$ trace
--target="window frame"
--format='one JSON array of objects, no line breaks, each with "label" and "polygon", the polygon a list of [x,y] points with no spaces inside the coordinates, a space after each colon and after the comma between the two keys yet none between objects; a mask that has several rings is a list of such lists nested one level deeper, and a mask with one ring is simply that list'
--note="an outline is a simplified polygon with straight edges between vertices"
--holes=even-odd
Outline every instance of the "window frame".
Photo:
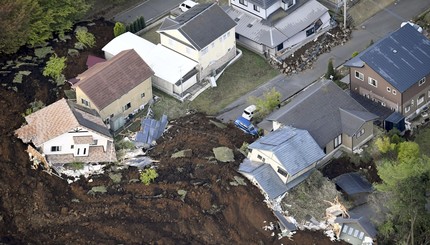
[{"label": "window frame", "polygon": [[[355,71],[355,78],[357,78],[359,80],[364,81],[364,74],[356,70]],[[357,75],[358,73],[358,77]]]},{"label": "window frame", "polygon": [[363,128],[357,133],[356,138],[358,138],[365,134],[365,129]]},{"label": "window frame", "polygon": [[342,146],[342,134],[339,134],[341,135],[336,136],[334,140],[334,149],[338,148],[341,144]]},{"label": "window frame", "polygon": [[424,77],[418,81],[418,86],[422,86],[426,81],[426,77]]},{"label": "window frame", "polygon": [[90,102],[87,100],[83,98],[81,98],[81,103],[85,106],[90,107]]},{"label": "window frame", "polygon": [[51,146],[51,152],[60,152],[61,150],[61,146]]},{"label": "window frame", "polygon": [[243,5],[244,6],[248,6],[247,1],[243,0],[239,0],[239,3]]},{"label": "window frame", "polygon": [[144,98],[146,94],[144,93],[146,92],[142,92],[141,94],[141,98]]},{"label": "window frame", "polygon": [[408,113],[411,109],[411,105],[409,105],[405,106],[404,110],[405,108],[405,113]]},{"label": "window frame", "polygon": [[253,4],[253,10],[257,12],[260,12],[260,7],[255,4]]},{"label": "window frame", "polygon": [[398,92],[394,89],[392,89],[393,96],[394,95],[398,94],[396,93]]},{"label": "window frame", "polygon": [[288,177],[289,173],[288,175],[288,172],[283,169],[282,170],[279,166],[277,169],[277,173],[278,173],[285,177]]},{"label": "window frame", "polygon": [[391,93],[391,88],[389,87],[387,87],[387,92]]},{"label": "window frame", "polygon": [[127,104],[123,106],[123,111],[125,111],[131,108],[131,102],[128,102]]},{"label": "window frame", "polygon": [[418,98],[417,101],[417,106],[421,104],[425,101],[425,94],[421,94]]},{"label": "window frame", "polygon": [[[377,88],[378,87],[377,84],[378,86],[378,81],[375,79],[371,77],[368,77],[368,84],[372,86]],[[374,80],[374,84],[372,83]]]}]

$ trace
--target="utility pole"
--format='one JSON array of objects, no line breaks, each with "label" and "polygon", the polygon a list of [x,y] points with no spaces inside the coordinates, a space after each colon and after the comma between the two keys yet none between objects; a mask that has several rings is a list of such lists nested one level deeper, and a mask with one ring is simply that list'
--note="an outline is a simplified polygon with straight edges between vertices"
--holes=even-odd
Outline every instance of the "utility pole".
[{"label": "utility pole", "polygon": [[343,10],[344,14],[344,29],[346,29],[347,15],[347,10],[346,12],[347,8],[347,0],[343,0],[344,4],[344,12]]}]

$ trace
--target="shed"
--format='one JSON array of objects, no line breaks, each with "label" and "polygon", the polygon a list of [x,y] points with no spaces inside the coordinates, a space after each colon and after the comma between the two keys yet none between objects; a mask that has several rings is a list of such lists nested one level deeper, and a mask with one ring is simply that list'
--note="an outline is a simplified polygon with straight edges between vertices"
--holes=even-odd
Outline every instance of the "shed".
[{"label": "shed", "polygon": [[373,191],[372,183],[371,185],[363,176],[356,172],[352,172],[350,173],[346,173],[334,178],[336,185],[345,192],[348,197],[353,200],[356,205],[362,204],[367,202],[367,195]]},{"label": "shed", "polygon": [[385,130],[389,131],[394,128],[396,128],[401,132],[405,131],[406,127],[405,126],[405,116],[397,112],[393,112],[392,114],[385,119]]}]

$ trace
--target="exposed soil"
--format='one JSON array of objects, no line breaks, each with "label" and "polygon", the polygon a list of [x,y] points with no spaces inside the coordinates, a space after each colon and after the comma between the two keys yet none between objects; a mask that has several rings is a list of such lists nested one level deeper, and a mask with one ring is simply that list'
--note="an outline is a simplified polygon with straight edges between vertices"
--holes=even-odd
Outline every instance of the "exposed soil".
[{"label": "exposed soil", "polygon": [[[25,121],[21,115],[32,101],[40,100],[46,104],[52,103],[61,95],[47,79],[40,75],[40,68],[34,68],[34,72],[25,79],[22,84],[17,84],[18,92],[6,88],[12,83],[9,76],[1,77],[0,96],[0,165],[0,243],[15,244],[206,244],[332,244],[321,232],[301,231],[294,235],[293,241],[286,238],[278,241],[276,236],[272,237],[272,231],[265,231],[262,227],[277,220],[263,202],[263,197],[257,188],[253,186],[247,181],[247,186],[234,186],[230,184],[234,176],[240,176],[236,171],[238,164],[243,157],[237,150],[243,142],[253,140],[231,125],[226,129],[220,129],[210,123],[208,118],[200,114],[191,115],[176,120],[157,147],[150,153],[153,158],[160,161],[158,168],[159,177],[149,187],[133,180],[138,179],[138,169],[130,168],[121,171],[122,179],[120,183],[114,183],[107,175],[93,176],[92,182],[82,179],[70,185],[65,180],[49,175],[41,170],[32,170],[23,143],[14,137],[13,132]],[[112,37],[112,25],[97,22],[97,26],[89,27],[90,31],[96,35],[98,47],[84,52],[77,58],[69,58],[66,76],[70,78],[85,70],[85,61],[88,54],[100,54],[100,50]],[[212,159],[212,147],[225,146],[233,148],[236,161],[232,163],[221,163]],[[176,159],[169,158],[173,152],[189,148],[193,150],[192,157]],[[54,44],[54,49],[60,56],[73,46],[73,42]],[[92,195],[87,193],[91,187],[105,185],[108,193]],[[188,191],[183,201],[178,193],[179,189]],[[0,62],[4,62],[14,57],[2,57]],[[24,49],[20,52],[31,52]]]},{"label": "exposed soil", "polygon": [[330,179],[334,178],[345,173],[354,172],[359,172],[363,174],[369,182],[374,183],[382,182],[377,172],[376,166],[373,161],[370,162],[360,161],[359,164],[355,164],[347,157],[342,157],[337,159],[332,159],[329,164],[328,164],[321,170],[324,176]]}]

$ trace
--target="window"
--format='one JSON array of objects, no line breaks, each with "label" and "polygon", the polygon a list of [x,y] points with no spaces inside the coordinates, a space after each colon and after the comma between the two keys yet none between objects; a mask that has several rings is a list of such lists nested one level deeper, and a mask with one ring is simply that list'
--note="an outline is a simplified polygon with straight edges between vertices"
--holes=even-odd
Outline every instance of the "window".
[{"label": "window", "polygon": [[82,98],[81,100],[82,104],[88,107],[90,107],[90,102]]},{"label": "window", "polygon": [[338,148],[337,147],[342,144],[342,135],[337,136],[334,140],[334,148]]},{"label": "window", "polygon": [[51,152],[57,152],[61,151],[61,146],[52,146],[51,148]]},{"label": "window", "polygon": [[356,237],[358,237],[359,232],[360,231],[355,229],[354,232],[353,236]]},{"label": "window", "polygon": [[422,96],[421,94],[417,100],[417,106],[423,103],[424,101],[424,99],[425,95],[423,94]]},{"label": "window", "polygon": [[265,162],[265,157],[264,159],[261,155],[257,155],[258,160],[259,159],[263,162]]},{"label": "window", "polygon": [[313,27],[307,30],[306,31],[306,35],[307,37],[315,33],[315,28]]},{"label": "window", "polygon": [[361,241],[364,237],[364,232],[360,232],[359,234],[359,238]]},{"label": "window", "polygon": [[145,93],[141,93],[141,98],[144,98],[145,97]]},{"label": "window", "polygon": [[364,74],[360,72],[356,71],[355,72],[355,78],[360,79],[358,80],[364,81]]},{"label": "window", "polygon": [[392,91],[393,95],[396,95],[396,90],[393,89]]},{"label": "window", "polygon": [[247,2],[244,1],[246,0],[239,0],[239,3],[245,6],[247,6]]},{"label": "window", "polygon": [[278,167],[277,172],[280,174],[285,177],[288,177],[288,173],[284,170]]},{"label": "window", "polygon": [[405,113],[408,113],[410,111],[411,107],[412,106],[408,105],[405,107]]},{"label": "window", "polygon": [[425,83],[426,79],[424,76],[423,78],[419,80],[419,86],[423,85]]},{"label": "window", "polygon": [[86,155],[86,150],[88,149],[84,148],[83,151],[83,155]]},{"label": "window", "polygon": [[97,145],[98,144],[98,140],[96,139],[94,139],[92,145]]},{"label": "window", "polygon": [[358,133],[356,137],[357,138],[361,137],[365,132],[365,130],[363,127]]},{"label": "window", "polygon": [[260,12],[260,10],[258,6],[254,4],[253,7],[254,11],[259,12]]},{"label": "window", "polygon": [[202,55],[205,55],[208,51],[208,47],[204,47],[206,48],[202,49],[201,53],[202,51]]},{"label": "window", "polygon": [[349,227],[346,225],[344,225],[342,231],[342,233],[347,233],[347,231]]},{"label": "window", "polygon": [[391,92],[391,88],[389,87],[387,87],[387,92]]},{"label": "window", "polygon": [[131,109],[131,103],[130,102],[128,103],[123,107],[123,111],[125,111],[129,109],[130,107]]},{"label": "window", "polygon": [[71,145],[70,149],[74,149],[74,145]]},{"label": "window", "polygon": [[350,227],[349,226],[348,235],[352,235],[352,234],[354,230],[354,228]]},{"label": "window", "polygon": [[104,121],[105,124],[108,125],[110,124],[110,118],[106,118]]},{"label": "window", "polygon": [[376,87],[377,87],[377,80],[374,79],[370,77],[368,79],[368,83],[373,86]]}]

